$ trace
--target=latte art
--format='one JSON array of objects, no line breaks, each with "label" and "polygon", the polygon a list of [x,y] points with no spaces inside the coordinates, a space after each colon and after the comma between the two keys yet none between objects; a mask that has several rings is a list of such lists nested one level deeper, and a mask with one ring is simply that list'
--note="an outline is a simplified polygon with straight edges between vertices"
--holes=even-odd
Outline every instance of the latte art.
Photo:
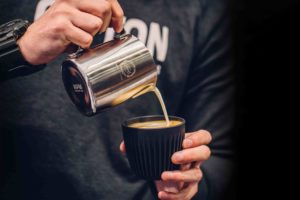
[{"label": "latte art", "polygon": [[175,120],[171,120],[169,121],[169,125],[167,125],[165,120],[156,120],[154,121],[138,122],[134,123],[129,125],[129,127],[136,128],[146,129],[161,128],[171,127],[176,126],[182,124],[182,122],[180,121]]}]

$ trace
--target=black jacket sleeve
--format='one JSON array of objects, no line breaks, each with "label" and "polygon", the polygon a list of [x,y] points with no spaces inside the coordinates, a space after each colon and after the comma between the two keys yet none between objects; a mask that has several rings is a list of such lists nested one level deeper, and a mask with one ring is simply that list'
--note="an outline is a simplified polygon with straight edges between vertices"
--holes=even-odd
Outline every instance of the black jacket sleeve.
[{"label": "black jacket sleeve", "polygon": [[16,78],[16,77],[29,75],[33,73],[37,72],[45,68],[47,64],[44,64],[33,66],[26,62],[23,56],[18,48],[17,47],[15,48],[10,50],[10,52],[1,52],[0,57],[0,83],[10,79]]},{"label": "black jacket sleeve", "polygon": [[194,58],[190,68],[188,81],[186,85],[185,96],[182,102],[178,114],[186,119],[186,128],[188,132],[201,129],[205,129],[211,132],[213,139],[210,145],[212,152],[211,158],[201,166],[204,175],[202,180],[199,185],[199,191],[193,199],[225,200],[225,194],[229,191],[228,187],[232,185],[232,176],[234,169],[233,139],[234,121],[234,82],[233,65],[231,57],[231,37],[229,23],[230,16],[226,7],[227,5],[224,0],[214,0],[206,1],[202,1],[202,8],[198,18],[197,27],[195,31],[195,39]]}]

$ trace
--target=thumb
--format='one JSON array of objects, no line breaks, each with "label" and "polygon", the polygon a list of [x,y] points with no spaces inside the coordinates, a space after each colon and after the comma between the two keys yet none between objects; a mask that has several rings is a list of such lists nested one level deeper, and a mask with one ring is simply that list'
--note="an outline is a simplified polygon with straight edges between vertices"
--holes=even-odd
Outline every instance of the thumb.
[{"label": "thumb", "polygon": [[172,193],[179,193],[180,189],[180,183],[178,182],[170,181],[166,181],[159,180],[155,181],[155,184],[158,192],[162,191]]}]

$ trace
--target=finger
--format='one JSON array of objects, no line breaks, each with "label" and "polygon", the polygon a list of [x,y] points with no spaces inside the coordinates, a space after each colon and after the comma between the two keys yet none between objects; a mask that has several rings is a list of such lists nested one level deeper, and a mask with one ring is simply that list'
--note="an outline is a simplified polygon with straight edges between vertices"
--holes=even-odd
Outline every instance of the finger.
[{"label": "finger", "polygon": [[70,25],[69,28],[66,28],[66,39],[71,42],[83,48],[87,48],[91,45],[93,38],[93,36],[84,31],[79,28],[72,25]]},{"label": "finger", "polygon": [[122,154],[125,154],[126,153],[125,144],[123,140],[120,144],[120,150]]},{"label": "finger", "polygon": [[184,171],[177,170],[175,171],[166,171],[162,173],[161,177],[163,181],[168,181],[185,182],[199,182],[202,178],[202,171],[198,168],[194,168]]},{"label": "finger", "polygon": [[103,19],[103,25],[100,30],[99,32],[102,33],[106,31],[109,26],[110,25],[112,12],[111,11],[107,13],[107,14]]},{"label": "finger", "polygon": [[83,12],[85,12],[91,14],[98,17],[103,18],[107,15],[107,13],[111,11],[111,3],[106,0],[89,0],[87,1],[77,1],[76,8]]},{"label": "finger", "polygon": [[187,184],[189,185],[178,193],[177,194],[165,192],[164,191],[160,191],[158,194],[159,199],[164,200],[188,200],[192,199],[192,198],[198,191],[198,183],[196,182],[192,182],[194,183]]},{"label": "finger", "polygon": [[120,5],[118,1],[116,0],[111,0],[112,12],[111,25],[117,33],[121,32],[123,29],[123,20],[124,14],[123,10]]},{"label": "finger", "polygon": [[103,24],[103,22],[101,18],[95,16],[88,13],[83,12],[79,11],[76,11],[73,18],[70,19],[73,25],[85,31],[94,36],[95,35],[99,32]]},{"label": "finger", "polygon": [[177,152],[172,155],[171,159],[174,164],[184,164],[193,162],[198,161],[202,161],[207,160],[210,156],[211,152],[208,146],[204,145],[203,145],[196,147],[182,150]]},{"label": "finger", "polygon": [[210,143],[212,139],[212,137],[210,133],[208,131],[204,130],[200,130],[195,132],[189,133],[187,133],[185,138],[183,142],[183,148],[190,148],[202,145],[206,145]]},{"label": "finger", "polygon": [[77,4],[78,9],[84,12],[86,12],[101,18],[103,22],[103,24],[100,30],[100,32],[104,32],[106,30],[110,23],[112,14],[112,9],[111,4],[109,1],[103,0],[91,0],[87,1],[79,1],[78,6]]},{"label": "finger", "polygon": [[104,6],[106,6],[105,11],[107,11],[103,13],[104,15],[102,19],[103,19],[103,25],[100,30],[101,33],[106,31],[110,24],[112,19],[112,5],[110,1],[108,0],[105,2],[108,3]]}]

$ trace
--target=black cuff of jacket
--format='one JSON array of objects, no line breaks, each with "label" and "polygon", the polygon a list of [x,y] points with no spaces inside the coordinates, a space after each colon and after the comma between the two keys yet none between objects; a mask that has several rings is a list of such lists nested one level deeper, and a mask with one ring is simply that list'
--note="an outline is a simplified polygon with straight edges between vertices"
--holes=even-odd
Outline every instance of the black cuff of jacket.
[{"label": "black cuff of jacket", "polygon": [[16,47],[11,50],[11,51],[6,53],[5,55],[0,55],[0,79],[3,80],[11,79],[19,76],[23,76],[31,74],[41,70],[45,68],[47,64],[36,65],[32,65],[25,60],[22,54],[17,46]]}]

